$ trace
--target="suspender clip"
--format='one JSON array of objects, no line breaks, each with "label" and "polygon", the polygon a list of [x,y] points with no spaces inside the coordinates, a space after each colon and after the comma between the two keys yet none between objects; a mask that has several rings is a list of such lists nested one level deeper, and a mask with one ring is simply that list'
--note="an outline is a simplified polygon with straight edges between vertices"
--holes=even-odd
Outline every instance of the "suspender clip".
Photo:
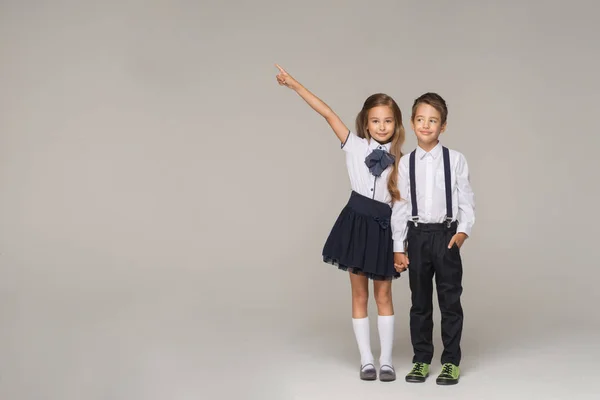
[{"label": "suspender clip", "polygon": [[450,228],[452,223],[452,218],[450,217],[446,217],[446,224],[448,228]]},{"label": "suspender clip", "polygon": [[418,216],[412,216],[411,219],[413,222],[415,227],[419,226],[418,225]]}]

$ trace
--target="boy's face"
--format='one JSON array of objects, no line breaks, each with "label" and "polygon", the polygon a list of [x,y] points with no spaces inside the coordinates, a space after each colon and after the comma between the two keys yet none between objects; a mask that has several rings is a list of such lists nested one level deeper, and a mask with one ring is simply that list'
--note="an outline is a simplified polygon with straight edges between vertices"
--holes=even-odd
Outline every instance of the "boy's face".
[{"label": "boy's face", "polygon": [[440,113],[433,107],[428,104],[422,103],[417,106],[417,108],[414,119],[411,121],[411,125],[418,139],[418,143],[424,150],[428,151],[437,145],[439,136],[446,129],[446,122],[442,126]]},{"label": "boy's face", "polygon": [[380,143],[386,143],[393,137],[395,130],[395,120],[393,110],[387,106],[377,106],[370,109],[368,112],[367,128],[371,137]]}]

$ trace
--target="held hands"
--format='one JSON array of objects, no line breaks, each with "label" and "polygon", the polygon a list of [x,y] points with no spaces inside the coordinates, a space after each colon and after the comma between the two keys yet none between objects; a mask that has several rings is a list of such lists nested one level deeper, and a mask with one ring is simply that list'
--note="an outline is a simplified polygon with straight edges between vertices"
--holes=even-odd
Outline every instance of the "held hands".
[{"label": "held hands", "polygon": [[297,81],[290,75],[280,66],[277,64],[274,65],[279,69],[279,73],[276,77],[279,84],[279,85],[288,87],[295,90],[299,85]]},{"label": "held hands", "polygon": [[464,232],[460,232],[453,235],[448,245],[449,250],[455,243],[459,249],[460,249],[464,242],[468,237]]},{"label": "held hands", "polygon": [[408,268],[409,260],[406,254],[404,253],[395,252],[394,255],[394,267],[396,271],[400,273],[404,271]]}]

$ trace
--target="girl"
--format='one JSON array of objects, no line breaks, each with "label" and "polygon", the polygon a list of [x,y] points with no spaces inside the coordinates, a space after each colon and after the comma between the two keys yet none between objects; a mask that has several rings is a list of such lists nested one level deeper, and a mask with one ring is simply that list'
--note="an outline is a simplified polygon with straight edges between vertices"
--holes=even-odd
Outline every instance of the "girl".
[{"label": "girl", "polygon": [[378,327],[381,349],[379,377],[381,381],[392,381],[397,378],[392,363],[394,316],[391,289],[392,280],[399,277],[401,269],[395,271],[392,232],[396,227],[390,225],[392,207],[395,202],[400,201],[400,194],[397,187],[398,171],[398,162],[402,156],[401,148],[406,138],[400,109],[392,98],[384,94],[374,94],[367,98],[356,119],[356,132],[351,132],[330,107],[304,87],[281,67],[276,64],[279,71],[277,78],[278,83],[293,90],[327,121],[340,141],[346,156],[346,162],[352,190],[349,200],[337,219],[323,248],[323,260],[349,272],[352,296],[352,317],[353,327],[361,358],[360,378],[364,380],[376,380],[377,376],[370,344],[369,320],[367,313],[368,291],[368,279],[373,280],[378,313]]}]

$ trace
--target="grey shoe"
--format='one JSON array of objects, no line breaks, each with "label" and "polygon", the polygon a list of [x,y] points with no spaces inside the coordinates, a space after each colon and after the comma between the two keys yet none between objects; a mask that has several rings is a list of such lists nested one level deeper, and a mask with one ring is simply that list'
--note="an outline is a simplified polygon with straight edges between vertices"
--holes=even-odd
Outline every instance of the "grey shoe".
[{"label": "grey shoe", "polygon": [[395,371],[393,367],[389,365],[382,365],[379,373],[380,381],[385,382],[390,382],[396,380],[396,375]]},{"label": "grey shoe", "polygon": [[370,363],[368,364],[363,365],[365,366],[361,366],[360,373],[360,379],[369,381],[376,380],[377,378],[377,372],[374,365]]}]

